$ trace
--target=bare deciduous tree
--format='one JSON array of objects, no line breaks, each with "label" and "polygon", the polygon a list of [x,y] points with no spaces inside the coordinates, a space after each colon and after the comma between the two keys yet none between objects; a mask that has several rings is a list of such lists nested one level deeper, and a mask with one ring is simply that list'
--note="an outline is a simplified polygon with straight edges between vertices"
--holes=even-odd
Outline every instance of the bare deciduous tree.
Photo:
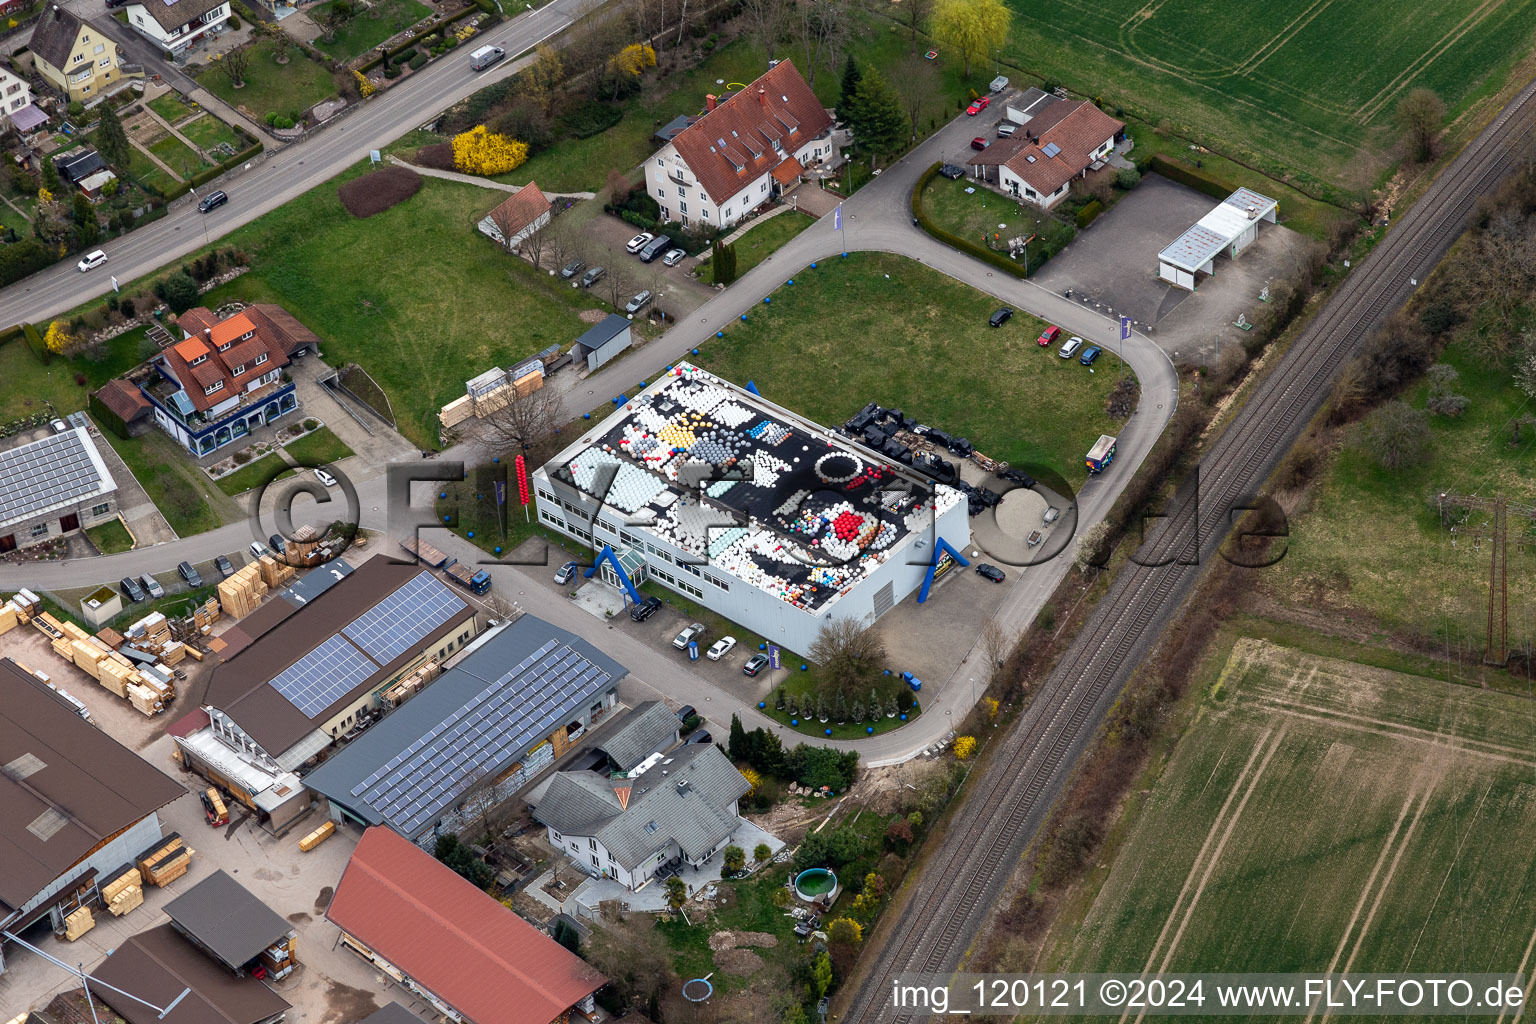
[{"label": "bare deciduous tree", "polygon": [[932,108],[933,101],[941,95],[940,83],[933,62],[927,60],[920,54],[912,53],[902,57],[893,72],[893,84],[911,123],[911,139],[916,139],[923,114]]},{"label": "bare deciduous tree", "polygon": [[769,58],[773,57],[775,49],[783,38],[792,12],[790,0],[744,0],[742,12],[748,26],[748,33]]},{"label": "bare deciduous tree", "polygon": [[1397,105],[1397,118],[1412,152],[1413,159],[1420,161],[1428,160],[1434,155],[1436,142],[1445,117],[1446,109],[1442,100],[1432,91],[1426,88],[1417,88],[1410,91]]},{"label": "bare deciduous tree", "polygon": [[932,12],[934,4],[932,0],[903,0],[903,14],[910,30],[912,39],[915,44],[918,31],[927,21]]},{"label": "bare deciduous tree", "polygon": [[805,57],[805,64],[800,68],[808,83],[813,87],[817,70],[822,67],[837,68],[849,39],[851,19],[850,0],[799,0],[796,6],[796,35]]},{"label": "bare deciduous tree", "polygon": [[616,312],[621,311],[624,305],[634,293],[636,278],[633,264],[623,259],[610,258],[606,265],[606,272],[602,282],[610,301]]},{"label": "bare deciduous tree", "polygon": [[558,268],[581,255],[585,248],[585,240],[579,226],[568,216],[554,216],[545,230],[545,245],[554,267]]},{"label": "bare deciduous tree", "polygon": [[819,630],[807,653],[822,669],[835,690],[848,697],[866,692],[875,676],[879,673],[886,656],[882,633],[866,620],[847,618],[829,620]]},{"label": "bare deciduous tree", "polygon": [[520,253],[529,260],[535,270],[542,269],[543,258],[548,248],[548,235],[551,221],[530,231],[522,240],[518,246]]},{"label": "bare deciduous tree", "polygon": [[252,56],[253,46],[248,43],[230,50],[218,61],[217,66],[220,70],[229,80],[233,88],[238,89],[245,87],[245,76],[248,70]]},{"label": "bare deciduous tree", "polygon": [[522,393],[510,387],[504,390],[507,399],[503,405],[487,414],[481,421],[487,444],[496,452],[511,458],[537,447],[553,437],[565,419],[563,404],[555,388],[545,387]]},{"label": "bare deciduous tree", "polygon": [[996,618],[988,621],[981,631],[979,639],[983,652],[986,657],[990,671],[1001,665],[1010,648],[1010,640],[1006,632]]}]

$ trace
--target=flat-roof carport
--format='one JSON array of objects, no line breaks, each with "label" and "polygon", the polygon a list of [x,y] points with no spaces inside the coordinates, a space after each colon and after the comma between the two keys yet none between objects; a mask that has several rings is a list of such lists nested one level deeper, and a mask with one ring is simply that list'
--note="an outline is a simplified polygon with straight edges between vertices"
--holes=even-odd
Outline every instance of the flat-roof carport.
[{"label": "flat-roof carport", "polygon": [[1224,252],[1231,258],[1235,258],[1256,239],[1258,221],[1276,222],[1277,201],[1246,188],[1239,188],[1161,251],[1158,256],[1158,277],[1178,287],[1194,290],[1197,274],[1213,274],[1215,257]]}]

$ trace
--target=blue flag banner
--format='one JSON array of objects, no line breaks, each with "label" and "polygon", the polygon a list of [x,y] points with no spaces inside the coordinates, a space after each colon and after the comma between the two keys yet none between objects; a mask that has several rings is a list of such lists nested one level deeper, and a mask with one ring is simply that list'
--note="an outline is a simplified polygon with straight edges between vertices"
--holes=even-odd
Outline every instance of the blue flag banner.
[{"label": "blue flag banner", "polygon": [[842,230],[842,205],[840,202],[834,212],[834,230]]},{"label": "blue flag banner", "polygon": [[781,666],[780,648],[775,645],[769,645],[768,651],[770,666],[774,669],[779,669]]},{"label": "blue flag banner", "polygon": [[496,481],[495,486],[496,498],[498,506],[505,505],[506,489],[506,485],[505,481]]},{"label": "blue flag banner", "polygon": [[1131,332],[1132,318],[1128,316],[1120,316],[1120,341],[1129,340],[1131,336]]}]

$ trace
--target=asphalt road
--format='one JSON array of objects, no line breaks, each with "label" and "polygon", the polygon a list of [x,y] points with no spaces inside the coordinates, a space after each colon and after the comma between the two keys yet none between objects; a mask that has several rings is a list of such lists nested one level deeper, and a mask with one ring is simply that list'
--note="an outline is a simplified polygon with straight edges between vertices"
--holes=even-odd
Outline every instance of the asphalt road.
[{"label": "asphalt road", "polygon": [[[123,284],[151,273],[293,199],[367,157],[370,149],[380,148],[487,85],[514,72],[518,66],[508,59],[479,74],[472,70],[468,51],[432,65],[364,103],[361,110],[299,142],[283,147],[239,175],[226,186],[231,202],[208,215],[198,214],[192,204],[184,204],[163,218],[104,244],[109,260],[105,266],[82,274],[71,258],[0,291],[0,324],[41,321],[111,291],[111,277]],[[517,16],[476,38],[476,45],[497,44],[514,57],[567,27],[583,0],[555,0],[545,7]]]},{"label": "asphalt road", "polygon": [[[961,116],[853,196],[844,206],[844,231],[833,231],[831,215],[823,218],[662,336],[578,385],[571,399],[591,398],[594,406],[609,397],[630,391],[711,338],[720,325],[733,321],[811,263],[838,257],[844,251],[885,251],[907,256],[1122,355],[1141,381],[1140,405],[1120,433],[1117,458],[1110,472],[1090,479],[1078,496],[1080,529],[1101,519],[1143,460],[1177,406],[1177,376],[1162,348],[1137,333],[1120,343],[1117,323],[1024,280],[1020,281],[935,241],[911,224],[909,195],[921,171],[974,134],[976,122]],[[241,522],[177,542],[81,561],[0,567],[0,588],[24,585],[47,589],[75,588],[136,574],[170,572],[182,558],[197,562],[244,549],[249,542],[274,531],[269,518],[258,528]],[[795,735],[672,660],[618,628],[569,605],[545,600],[527,608],[607,649],[641,679],[665,679],[667,694],[705,710],[707,717],[728,722],[730,713],[739,713],[746,724],[773,728],[789,740]],[[971,707],[986,680],[985,655],[977,645],[947,680],[925,685],[925,715],[903,729],[867,739],[829,743],[859,750],[866,763],[902,762],[944,738]],[[1010,593],[996,615],[1009,637],[1021,636],[1071,566],[1070,549],[1056,560],[1010,573]],[[357,491],[361,525],[383,532],[388,526],[384,466],[359,466],[348,469]],[[497,592],[515,601],[548,594],[540,580],[545,569],[491,568]],[[449,536],[439,545],[466,561],[484,557],[466,541]],[[463,444],[442,454],[436,463],[457,459],[474,462],[484,454]]]}]

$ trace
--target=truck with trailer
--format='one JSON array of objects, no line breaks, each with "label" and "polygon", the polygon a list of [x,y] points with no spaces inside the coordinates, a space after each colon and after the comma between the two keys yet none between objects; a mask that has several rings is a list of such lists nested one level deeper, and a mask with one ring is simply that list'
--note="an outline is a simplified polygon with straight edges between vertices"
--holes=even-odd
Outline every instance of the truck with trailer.
[{"label": "truck with trailer", "polygon": [[1112,461],[1116,453],[1117,438],[1107,435],[1101,435],[1086,456],[1086,466],[1090,473],[1096,474],[1102,472]]},{"label": "truck with trailer", "polygon": [[441,570],[454,582],[477,595],[484,595],[491,590],[492,582],[488,572],[459,563],[455,558],[419,538],[402,541],[401,546],[429,567]]}]

